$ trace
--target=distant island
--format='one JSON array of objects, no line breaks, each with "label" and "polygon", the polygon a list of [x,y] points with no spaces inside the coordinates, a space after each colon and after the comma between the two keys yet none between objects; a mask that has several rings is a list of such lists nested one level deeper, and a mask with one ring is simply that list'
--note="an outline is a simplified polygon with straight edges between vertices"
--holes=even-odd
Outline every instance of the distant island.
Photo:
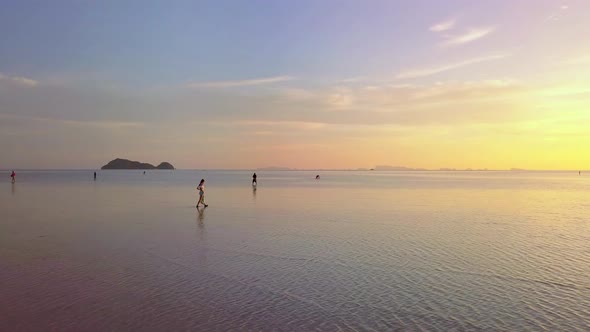
[{"label": "distant island", "polygon": [[134,169],[149,170],[156,169],[173,170],[175,169],[173,165],[167,162],[161,162],[158,166],[154,166],[148,163],[142,163],[137,161],[133,161],[125,159],[118,158],[111,161],[107,164],[100,168],[104,170],[113,169]]}]

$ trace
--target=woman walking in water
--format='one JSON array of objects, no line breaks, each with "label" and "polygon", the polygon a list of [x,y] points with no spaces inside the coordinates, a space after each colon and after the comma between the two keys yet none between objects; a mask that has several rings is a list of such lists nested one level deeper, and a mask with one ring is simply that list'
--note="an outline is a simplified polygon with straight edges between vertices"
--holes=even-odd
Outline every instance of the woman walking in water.
[{"label": "woman walking in water", "polygon": [[16,182],[16,174],[14,170],[11,173],[10,178],[11,176],[11,182],[14,183]]},{"label": "woman walking in water", "polygon": [[206,205],[205,203],[205,199],[204,194],[205,184],[204,186],[205,180],[203,179],[202,178],[197,188],[199,191],[199,198],[198,202],[196,206],[198,208],[201,203],[205,206],[203,207],[208,207],[207,203]]},{"label": "woman walking in water", "polygon": [[252,181],[252,185],[255,186],[257,185],[257,177],[256,173],[254,173],[252,179],[253,177]]}]

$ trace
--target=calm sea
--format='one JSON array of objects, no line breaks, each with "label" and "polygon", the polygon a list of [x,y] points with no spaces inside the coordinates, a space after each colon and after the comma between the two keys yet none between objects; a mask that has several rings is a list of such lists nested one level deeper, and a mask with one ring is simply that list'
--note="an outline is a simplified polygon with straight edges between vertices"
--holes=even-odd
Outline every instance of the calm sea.
[{"label": "calm sea", "polygon": [[[11,185],[8,172],[0,172],[0,331],[34,330],[83,331],[127,330],[187,330],[384,331],[393,330],[588,331],[590,319],[590,173],[567,172],[349,172],[259,171],[257,189],[251,186],[251,171],[164,171],[99,171],[97,181],[92,180],[92,171],[19,171],[16,183]],[[196,210],[197,184],[205,178],[207,209]]]}]

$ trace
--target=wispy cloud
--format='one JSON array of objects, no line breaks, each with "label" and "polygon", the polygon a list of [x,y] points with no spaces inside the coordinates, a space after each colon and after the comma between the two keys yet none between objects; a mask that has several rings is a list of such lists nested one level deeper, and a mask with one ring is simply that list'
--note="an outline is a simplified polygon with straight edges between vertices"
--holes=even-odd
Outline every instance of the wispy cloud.
[{"label": "wispy cloud", "polygon": [[255,126],[274,127],[274,128],[278,127],[298,129],[306,130],[315,129],[319,129],[325,127],[327,124],[319,122],[297,121],[287,121],[289,120],[281,121],[255,120],[242,120],[233,123],[233,124],[243,126]]},{"label": "wispy cloud", "polygon": [[557,11],[557,9],[550,15],[545,19],[545,22],[550,21],[556,21],[564,17],[566,12],[565,11],[569,9],[569,6],[567,5],[561,5]]},{"label": "wispy cloud", "polygon": [[306,89],[298,88],[283,88],[278,90],[277,90],[281,96],[282,96],[289,100],[295,101],[299,101],[312,100],[315,96],[315,94],[311,91]]},{"label": "wispy cloud", "polygon": [[200,82],[190,83],[188,87],[197,88],[223,88],[236,87],[251,86],[272,84],[281,82],[290,81],[294,79],[293,77],[289,76],[276,76],[274,77],[269,77],[259,78],[244,80],[220,81],[208,82]]},{"label": "wispy cloud", "polygon": [[401,72],[395,77],[398,79],[407,79],[423,77],[429,76],[455,69],[479,63],[492,61],[502,59],[509,57],[509,54],[496,54],[498,55],[493,55],[481,57],[470,59],[460,62],[434,67],[425,68],[419,69],[415,69]]},{"label": "wispy cloud", "polygon": [[46,117],[32,116],[0,113],[0,118],[26,121],[30,121],[48,123],[53,123],[74,126],[89,127],[93,127],[107,129],[126,129],[143,127],[146,125],[141,122],[110,121],[99,121],[95,120],[91,121],[71,120],[50,118]]},{"label": "wispy cloud", "polygon": [[33,87],[38,85],[39,82],[35,80],[29,78],[17,76],[10,76],[0,73],[0,80],[7,81],[11,83],[23,86]]},{"label": "wispy cloud", "polygon": [[359,76],[357,77],[353,77],[342,79],[336,82],[339,83],[354,83],[362,81],[366,79],[368,77],[363,76]]},{"label": "wispy cloud", "polygon": [[351,106],[354,102],[354,97],[351,93],[351,89],[347,88],[336,88],[333,92],[328,95],[325,101],[329,108],[333,110],[339,110],[346,109]]},{"label": "wispy cloud", "polygon": [[430,27],[429,30],[435,32],[440,32],[445,31],[451,29],[455,25],[456,21],[453,19],[438,23]]},{"label": "wispy cloud", "polygon": [[454,36],[449,39],[442,44],[445,46],[453,46],[465,44],[473,42],[482,38],[494,32],[496,28],[494,27],[483,27],[479,28],[474,28],[469,30],[465,33],[461,35]]}]

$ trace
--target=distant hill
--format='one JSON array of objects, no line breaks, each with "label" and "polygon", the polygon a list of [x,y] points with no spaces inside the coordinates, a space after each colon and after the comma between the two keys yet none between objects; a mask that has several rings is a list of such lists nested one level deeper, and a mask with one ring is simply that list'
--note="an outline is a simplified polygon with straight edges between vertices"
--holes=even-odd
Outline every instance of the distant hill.
[{"label": "distant hill", "polygon": [[107,164],[100,168],[105,170],[110,169],[140,169],[144,170],[159,169],[175,169],[173,165],[167,162],[160,163],[157,167],[152,165],[148,163],[142,163],[137,161],[133,161],[125,159],[118,158],[111,161]]},{"label": "distant hill", "polygon": [[423,171],[427,169],[419,168],[411,168],[400,166],[381,165],[377,165],[374,169],[378,171]]},{"label": "distant hill", "polygon": [[158,169],[164,169],[173,170],[175,169],[173,165],[167,162],[162,162],[155,168]]}]

